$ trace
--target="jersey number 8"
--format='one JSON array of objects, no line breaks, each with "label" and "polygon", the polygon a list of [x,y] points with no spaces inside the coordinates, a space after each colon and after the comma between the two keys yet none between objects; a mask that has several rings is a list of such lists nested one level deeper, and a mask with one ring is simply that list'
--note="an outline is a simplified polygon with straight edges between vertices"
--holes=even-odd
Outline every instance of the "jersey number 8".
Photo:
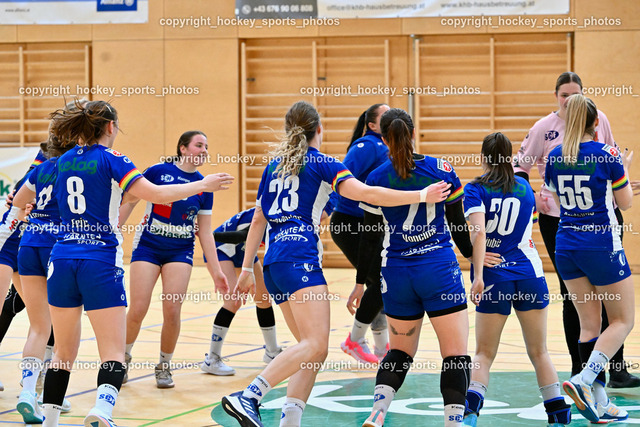
[{"label": "jersey number 8", "polygon": [[67,181],[67,190],[68,194],[67,201],[71,212],[75,214],[83,214],[86,210],[86,202],[84,196],[83,197],[84,185],[82,179],[78,177],[69,177]]}]

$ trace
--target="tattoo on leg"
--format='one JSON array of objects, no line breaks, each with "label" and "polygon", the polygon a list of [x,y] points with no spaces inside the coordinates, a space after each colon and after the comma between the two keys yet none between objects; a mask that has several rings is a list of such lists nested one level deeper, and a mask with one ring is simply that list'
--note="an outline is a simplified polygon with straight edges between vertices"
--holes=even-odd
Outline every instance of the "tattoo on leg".
[{"label": "tattoo on leg", "polygon": [[411,336],[415,333],[416,329],[416,327],[415,326],[405,333],[401,333],[396,330],[392,325],[389,325],[390,330],[393,335],[410,336]]}]

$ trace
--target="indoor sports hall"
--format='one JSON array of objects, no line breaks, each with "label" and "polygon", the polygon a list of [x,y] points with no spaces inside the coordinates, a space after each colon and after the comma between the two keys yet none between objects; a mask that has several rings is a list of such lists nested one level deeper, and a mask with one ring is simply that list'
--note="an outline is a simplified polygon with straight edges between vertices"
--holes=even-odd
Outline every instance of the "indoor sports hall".
[{"label": "indoor sports hall", "polygon": [[[601,141],[605,132],[613,136],[613,157],[640,150],[640,2],[629,0],[464,1],[460,0],[0,0],[0,216],[9,210],[4,201],[28,170],[50,132],[50,113],[67,107],[83,109],[93,101],[107,101],[116,111],[113,151],[141,172],[176,155],[176,143],[186,131],[200,130],[207,144],[206,160],[197,170],[203,175],[225,173],[234,177],[228,188],[214,192],[211,231],[255,204],[264,191],[260,184],[276,146],[285,134],[285,114],[297,101],[305,101],[319,113],[322,129],[320,152],[343,162],[360,115],[375,103],[407,111],[414,122],[414,152],[435,158],[450,172],[453,167],[463,187],[484,173],[481,152],[484,136],[501,131],[513,144],[514,159],[536,122],[559,109],[558,76],[569,71],[579,75],[581,93],[595,103],[600,114],[594,141]],[[195,244],[186,292],[162,292],[176,278],[168,274],[155,284],[135,342],[126,380],[118,392],[110,424],[84,422],[99,393],[96,379],[102,368],[94,329],[86,313],[82,313],[79,346],[65,395],[72,409],[60,412],[59,426],[238,426],[221,404],[223,398],[248,386],[265,369],[268,358],[253,296],[245,298],[227,330],[219,361],[236,372],[215,376],[202,371],[217,338],[214,324],[225,302],[238,301],[239,293],[217,293],[200,244]],[[346,308],[356,281],[356,270],[331,237],[331,219],[324,215],[318,227],[327,292],[322,295],[330,309],[327,359],[299,368],[319,370],[301,418],[301,426],[362,426],[372,410],[379,363],[359,360],[342,349],[354,330],[354,317]],[[550,426],[517,315],[511,310],[501,334],[478,426]],[[442,426],[445,409],[440,381],[443,359],[430,317],[425,316],[412,366],[387,411],[384,426]],[[13,295],[5,301],[0,323],[5,333],[0,340],[0,426],[27,425],[17,406],[22,391],[24,346],[31,325],[26,310],[17,311]],[[572,377],[572,360],[567,347],[560,282],[536,222],[530,231],[548,287],[546,345],[561,385]],[[640,337],[634,328],[624,340],[622,374],[605,388],[610,401],[629,415],[617,425],[640,424]],[[623,255],[620,262],[631,270],[634,307],[640,302],[640,199],[635,195],[632,208],[623,211]],[[140,201],[121,227],[126,301],[131,303],[131,283],[143,278],[130,268],[138,230],[159,205]],[[180,303],[177,345],[170,358],[171,386],[158,388],[157,369],[166,307]],[[260,413],[264,426],[280,426],[281,410],[287,399],[287,380],[277,383],[261,402]],[[280,308],[273,303],[277,344],[285,350],[297,344]],[[476,308],[469,300],[466,313],[469,323],[467,353],[473,359],[476,348]],[[471,264],[455,245],[466,294],[471,295]],[[561,391],[571,409],[571,426],[591,425],[565,391]],[[536,196],[545,182],[533,159],[528,180]],[[629,165],[626,176],[635,193],[640,193],[638,165]],[[551,129],[540,134],[540,143],[550,144],[559,134]],[[0,284],[14,282],[11,271],[0,267]],[[621,299],[618,293],[591,294],[591,299]],[[172,256],[172,247],[157,247],[158,256]],[[264,262],[265,245],[260,246],[257,256]],[[182,219],[193,221],[194,213],[185,212]],[[364,335],[373,350],[373,333]],[[288,304],[306,304],[294,298]],[[305,322],[315,328],[314,317]]]}]

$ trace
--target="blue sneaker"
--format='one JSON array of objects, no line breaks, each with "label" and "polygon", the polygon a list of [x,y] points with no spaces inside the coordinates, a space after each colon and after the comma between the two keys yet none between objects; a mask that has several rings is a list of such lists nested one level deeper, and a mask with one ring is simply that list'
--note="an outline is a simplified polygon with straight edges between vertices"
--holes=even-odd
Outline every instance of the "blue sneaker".
[{"label": "blue sneaker", "polygon": [[477,422],[478,416],[477,414],[472,412],[465,416],[462,424],[466,426],[477,426]]},{"label": "blue sneaker", "polygon": [[606,405],[597,405],[598,412],[600,420],[596,423],[603,424],[613,422],[626,420],[628,417],[628,413],[624,410],[619,408],[609,400]]},{"label": "blue sneaker", "polygon": [[580,374],[570,377],[570,380],[563,383],[563,389],[567,394],[575,403],[578,410],[582,416],[593,423],[598,423],[599,418],[592,392],[592,387],[584,383]]},{"label": "blue sneaker", "polygon": [[222,398],[222,406],[225,412],[236,419],[242,427],[261,427],[263,426],[259,412],[259,405],[256,399],[243,397],[242,391],[240,391]]}]

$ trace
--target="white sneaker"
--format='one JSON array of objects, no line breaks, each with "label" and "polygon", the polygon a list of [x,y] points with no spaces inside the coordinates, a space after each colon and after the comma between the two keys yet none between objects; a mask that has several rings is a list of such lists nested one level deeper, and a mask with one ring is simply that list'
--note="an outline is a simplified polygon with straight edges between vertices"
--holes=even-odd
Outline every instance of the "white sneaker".
[{"label": "white sneaker", "polygon": [[84,420],[84,427],[117,427],[111,417],[102,411],[94,407],[90,410],[88,414]]},{"label": "white sneaker", "polygon": [[[61,407],[61,411],[62,413],[66,413],[70,412],[71,408],[71,404],[69,400],[65,398],[64,397],[63,403]],[[43,395],[38,395],[38,403],[41,407],[43,404]]]},{"label": "white sneaker", "polygon": [[175,385],[172,379],[172,374],[168,363],[164,363],[162,364],[158,364],[155,369],[155,376],[157,388],[165,389],[168,388],[173,388]]},{"label": "white sneaker", "polygon": [[381,427],[384,425],[385,413],[379,410],[373,410],[370,415],[367,419],[362,425],[362,427]]},{"label": "white sneaker", "polygon": [[216,354],[206,354],[203,362],[201,366],[201,370],[209,374],[221,376],[226,376],[235,375],[235,369],[226,365],[222,360],[220,356]]},{"label": "white sneaker", "polygon": [[24,390],[20,393],[18,402],[16,407],[18,412],[22,415],[25,424],[41,424],[43,421],[43,417],[39,406],[37,402],[37,395],[26,390]]},{"label": "white sneaker", "polygon": [[277,356],[284,351],[282,347],[278,347],[276,351],[272,352],[270,352],[265,348],[265,352],[263,356],[263,362],[267,364],[268,364]]}]

